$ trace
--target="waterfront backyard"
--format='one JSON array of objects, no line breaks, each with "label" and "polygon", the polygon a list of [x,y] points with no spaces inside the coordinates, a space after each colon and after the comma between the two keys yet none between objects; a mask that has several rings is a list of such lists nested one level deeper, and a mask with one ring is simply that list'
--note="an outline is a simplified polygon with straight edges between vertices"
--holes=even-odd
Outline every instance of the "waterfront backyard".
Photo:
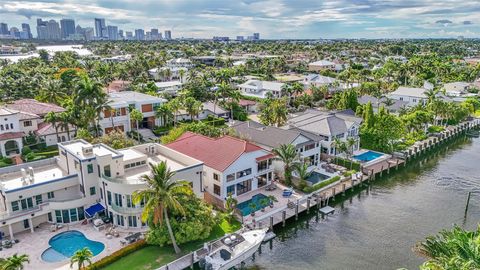
[{"label": "waterfront backyard", "polygon": [[[287,222],[287,228],[276,227],[277,238],[273,240],[271,250],[268,245],[263,248],[262,255],[256,257],[255,261],[248,264],[252,269],[278,269],[282,270],[301,269],[394,269],[402,268],[415,269],[424,261],[412,252],[412,248],[416,242],[445,228],[450,228],[455,223],[470,229],[476,228],[480,215],[480,169],[477,164],[480,157],[480,139],[460,138],[420,158],[410,161],[405,168],[401,167],[398,172],[371,182],[369,188],[365,186],[338,198],[332,205],[336,210],[334,215],[325,220],[316,223],[315,214],[300,217],[298,222]],[[463,219],[466,196],[469,191],[473,191],[467,218]]]}]

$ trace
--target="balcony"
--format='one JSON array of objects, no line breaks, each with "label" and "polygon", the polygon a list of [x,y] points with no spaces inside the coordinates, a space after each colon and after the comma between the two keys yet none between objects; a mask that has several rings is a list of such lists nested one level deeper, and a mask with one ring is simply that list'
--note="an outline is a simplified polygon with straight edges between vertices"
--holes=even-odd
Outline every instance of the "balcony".
[{"label": "balcony", "polygon": [[115,212],[123,214],[128,214],[132,215],[141,213],[143,210],[143,208],[137,207],[133,208],[127,207],[121,207],[116,205],[112,203],[110,206]]},{"label": "balcony", "polygon": [[128,179],[124,177],[110,177],[103,174],[102,173],[102,178],[108,181],[109,182],[120,184],[145,184],[145,181],[136,178],[134,179]]}]

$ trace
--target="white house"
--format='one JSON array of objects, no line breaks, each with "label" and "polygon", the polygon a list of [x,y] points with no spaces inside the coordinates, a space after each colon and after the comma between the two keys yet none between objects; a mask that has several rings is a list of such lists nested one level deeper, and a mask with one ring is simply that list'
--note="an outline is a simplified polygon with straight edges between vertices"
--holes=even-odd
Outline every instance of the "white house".
[{"label": "white house", "polygon": [[182,91],[183,84],[182,82],[178,80],[174,80],[174,81],[155,82],[155,86],[159,89],[156,91],[160,94],[161,93],[165,93],[176,96],[181,89]]},{"label": "white house", "polygon": [[308,68],[310,72],[311,71],[316,72],[325,70],[336,71],[336,63],[326,60],[319,60],[321,61],[316,61],[308,64]]},{"label": "white house", "polygon": [[445,94],[450,97],[458,97],[469,93],[469,91],[472,86],[472,84],[465,82],[451,82],[453,83],[448,83],[444,84],[443,89],[445,90]]},{"label": "white house", "polygon": [[403,87],[399,87],[397,90],[389,94],[388,96],[393,99],[408,102],[409,107],[410,106],[415,106],[419,104],[423,104],[427,101],[428,97],[425,93],[426,89],[422,88]]},{"label": "white house", "polygon": [[284,84],[285,83],[267,81],[255,80],[252,79],[242,84],[237,85],[238,89],[242,92],[243,95],[255,97],[260,98],[266,98],[268,95],[268,93],[277,98],[281,96],[281,90]]},{"label": "white house", "polygon": [[302,82],[305,86],[306,90],[307,89],[313,85],[313,86],[320,87],[324,86],[328,87],[329,92],[331,93],[348,89],[355,87],[357,87],[360,85],[357,83],[348,83],[348,84],[342,81],[335,78],[330,77],[317,74],[309,74],[304,78]]},{"label": "white house", "polygon": [[108,133],[115,129],[127,132],[135,128],[135,123],[132,122],[130,118],[130,111],[133,107],[143,114],[143,118],[139,123],[139,128],[146,128],[151,129],[155,126],[162,125],[161,120],[155,117],[155,108],[167,101],[160,98],[137,92],[131,91],[124,91],[122,92],[117,92],[109,93],[109,104],[113,111],[106,110],[102,113],[101,118],[99,123],[102,128],[103,133]]},{"label": "white house", "polygon": [[148,71],[151,76],[156,80],[167,81],[178,80],[185,84],[186,80],[188,69],[184,67],[161,67],[159,68],[155,68],[151,69]]},{"label": "white house", "polygon": [[309,109],[304,112],[295,114],[287,121],[287,125],[281,128],[292,130],[298,130],[310,133],[320,137],[321,147],[320,152],[324,154],[333,155],[339,154],[335,147],[334,142],[336,138],[342,141],[346,141],[350,138],[352,138],[357,142],[353,147],[354,151],[359,150],[360,144],[359,129],[363,118],[356,117],[354,112],[350,110],[335,112],[326,112],[313,109]]},{"label": "white house", "polygon": [[216,205],[223,206],[225,198],[230,194],[235,197],[242,195],[267,185],[273,180],[273,155],[268,151],[247,141],[228,136],[224,136],[219,138],[212,138],[189,132],[187,132],[174,142],[166,145],[170,149],[175,150],[203,162],[204,166],[203,182],[205,189],[205,200]]},{"label": "white house", "polygon": [[69,124],[69,132],[67,135],[67,128],[57,122],[57,129],[50,123],[44,122],[44,116],[49,112],[59,113],[65,110],[57,105],[46,103],[42,103],[32,99],[24,99],[0,106],[0,156],[9,156],[19,154],[24,145],[22,139],[32,134],[36,136],[41,140],[38,142],[45,142],[46,146],[54,145],[60,142],[66,141],[74,137],[76,128]]},{"label": "white house", "polygon": [[194,65],[190,59],[184,58],[174,58],[176,59],[171,59],[166,62],[166,67],[171,68],[184,68],[189,69],[193,67]]},{"label": "white house", "polygon": [[[204,102],[203,104],[202,102],[202,107],[199,113],[195,118],[195,119],[199,120],[203,120],[208,118],[209,114],[220,118],[228,119],[229,117],[229,112],[223,108],[219,106],[219,103],[215,104],[212,102]],[[177,113],[177,121],[192,120],[190,116],[186,110],[182,109]]]},{"label": "white house", "polygon": [[141,222],[142,204],[135,205],[132,200],[132,195],[134,191],[146,188],[145,182],[141,179],[142,175],[150,174],[151,170],[148,164],[157,164],[162,161],[166,162],[171,171],[175,172],[174,179],[190,181],[194,192],[198,197],[203,198],[203,163],[195,159],[156,143],[138,145],[124,150],[115,150],[102,144],[93,145],[81,140],[59,143],[59,156],[52,158],[0,169],[0,233],[13,239],[15,233],[30,230],[33,234],[35,227],[43,223],[60,224],[68,224],[81,222],[86,218],[91,219],[100,212],[111,218],[115,225],[125,228],[140,228],[146,226]]}]

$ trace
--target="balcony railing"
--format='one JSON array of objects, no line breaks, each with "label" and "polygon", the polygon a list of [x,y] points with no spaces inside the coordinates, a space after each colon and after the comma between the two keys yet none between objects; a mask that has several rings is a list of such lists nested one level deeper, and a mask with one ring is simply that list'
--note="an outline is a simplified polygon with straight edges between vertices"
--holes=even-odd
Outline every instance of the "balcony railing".
[{"label": "balcony railing", "polygon": [[119,213],[126,214],[137,214],[142,212],[143,210],[143,208],[137,207],[133,208],[127,207],[121,207],[116,205],[112,203],[110,206],[114,211]]},{"label": "balcony railing", "polygon": [[122,184],[145,184],[145,181],[144,181],[140,179],[127,179],[124,177],[110,177],[103,174],[102,173],[102,178],[110,182]]}]

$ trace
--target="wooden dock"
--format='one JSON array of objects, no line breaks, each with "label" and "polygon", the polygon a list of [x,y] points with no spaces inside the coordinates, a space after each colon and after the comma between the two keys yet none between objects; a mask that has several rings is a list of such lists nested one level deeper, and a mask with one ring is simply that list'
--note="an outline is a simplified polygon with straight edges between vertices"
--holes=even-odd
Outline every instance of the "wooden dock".
[{"label": "wooden dock", "polygon": [[[363,168],[360,172],[350,179],[344,179],[338,182],[333,183],[319,190],[303,196],[295,201],[293,205],[287,205],[266,213],[257,217],[252,221],[244,223],[244,226],[251,229],[269,227],[272,229],[276,225],[281,224],[285,226],[287,220],[292,219],[298,220],[299,215],[303,212],[310,213],[310,211],[316,211],[324,216],[331,214],[336,210],[328,205],[330,201],[334,201],[337,196],[345,195],[348,190],[354,190],[356,186],[361,186],[366,182],[373,180],[378,176],[385,174],[390,174],[391,171],[397,170],[401,166],[405,166],[408,161],[421,155],[429,150],[433,149],[471,129],[480,127],[480,119],[473,119],[475,120],[461,123],[455,126],[450,126],[440,133],[425,140],[418,142],[403,152],[396,153],[390,158]],[[193,266],[198,261],[198,257],[208,252],[205,248],[201,248],[176,260],[156,269],[159,270],[182,270]],[[214,245],[217,240],[207,245]]]}]

